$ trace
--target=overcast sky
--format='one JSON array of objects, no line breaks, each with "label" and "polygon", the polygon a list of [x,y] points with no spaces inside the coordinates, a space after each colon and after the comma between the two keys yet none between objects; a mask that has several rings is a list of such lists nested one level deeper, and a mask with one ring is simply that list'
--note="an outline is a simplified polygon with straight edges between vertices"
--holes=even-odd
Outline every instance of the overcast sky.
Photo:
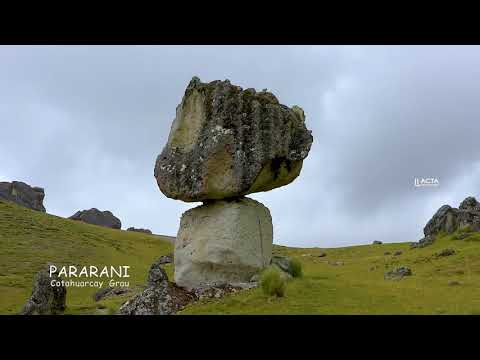
[{"label": "overcast sky", "polygon": [[[175,236],[182,212],[195,205],[169,199],[160,192],[153,176],[154,160],[165,144],[177,106],[191,77],[195,75],[206,81],[229,79],[234,85],[271,90],[284,105],[300,105],[305,110],[307,127],[313,131],[314,142],[301,174],[292,184],[269,192],[250,195],[270,208],[274,225],[274,243],[301,247],[332,247],[371,243],[374,239],[389,242],[415,241],[421,238],[423,226],[442,204],[457,206],[467,196],[480,197],[480,47],[474,46],[9,46],[0,46],[0,181],[20,180],[46,189],[45,205],[48,213],[66,217],[81,209],[97,208],[111,211],[122,220],[122,229],[131,226],[149,228],[156,233]],[[440,184],[433,188],[414,188],[414,177],[436,177]]]}]

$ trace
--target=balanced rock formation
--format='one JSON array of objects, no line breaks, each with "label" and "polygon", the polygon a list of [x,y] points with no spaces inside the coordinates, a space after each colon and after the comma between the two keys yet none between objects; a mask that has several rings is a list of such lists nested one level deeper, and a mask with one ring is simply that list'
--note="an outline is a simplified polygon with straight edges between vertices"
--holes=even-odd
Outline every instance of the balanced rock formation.
[{"label": "balanced rock formation", "polygon": [[32,187],[25,183],[16,181],[10,182],[0,182],[0,199],[8,200],[9,201],[14,202],[24,207],[43,212],[46,212],[43,202],[45,196],[44,189],[39,187]]},{"label": "balanced rock formation", "polygon": [[281,104],[274,95],[266,90],[259,92],[233,85],[228,80],[203,83],[195,76],[188,85],[181,102],[177,108],[166,146],[156,160],[154,174],[160,189],[167,197],[188,202],[200,202],[204,204],[183,213],[175,244],[175,284],[193,291],[221,286],[245,288],[252,277],[270,264],[273,239],[272,219],[269,210],[259,202],[246,198],[247,194],[274,189],[289,184],[299,176],[303,163],[310,150],[313,138],[305,123],[305,114],[298,105],[291,108]]},{"label": "balanced rock formation", "polygon": [[240,87],[232,85],[228,80],[205,83],[194,77],[189,84],[181,102],[177,109],[166,146],[157,158],[154,173],[161,191],[168,197],[190,202],[237,197],[256,192],[266,191],[291,183],[300,173],[303,161],[308,154],[313,140],[311,133],[305,126],[305,116],[303,110],[297,106],[290,108],[281,104],[273,94],[267,91],[257,92],[253,89],[244,90]]},{"label": "balanced rock formation", "polygon": [[259,202],[248,198],[238,198],[231,200],[221,200],[207,203],[198,207],[186,211],[182,216],[175,246],[175,281],[178,285],[189,289],[200,286],[213,285],[221,283],[236,283],[249,282],[250,278],[270,263],[273,238],[272,220],[269,210]]},{"label": "balanced rock formation", "polygon": [[101,211],[95,208],[88,210],[78,211],[68,219],[86,222],[87,223],[107,227],[115,229],[121,229],[121,221],[116,217],[109,211]]},{"label": "balanced rock formation", "polygon": [[138,232],[149,234],[152,234],[152,231],[148,229],[137,228],[133,227],[129,227],[128,229],[127,227],[127,231]]},{"label": "balanced rock formation", "polygon": [[58,271],[54,272],[50,277],[50,267],[48,266],[37,273],[34,282],[34,284],[31,296],[23,308],[20,314],[23,315],[51,315],[58,314],[64,311],[66,306],[66,290],[65,286],[52,286],[52,281],[59,282],[62,280],[58,275]]}]

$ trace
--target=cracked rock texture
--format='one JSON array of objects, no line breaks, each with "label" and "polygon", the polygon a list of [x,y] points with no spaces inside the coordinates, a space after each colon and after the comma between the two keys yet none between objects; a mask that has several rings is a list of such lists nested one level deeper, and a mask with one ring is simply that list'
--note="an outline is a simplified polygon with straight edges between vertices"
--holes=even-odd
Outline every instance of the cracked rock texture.
[{"label": "cracked rock texture", "polygon": [[474,197],[468,197],[463,200],[458,209],[444,204],[435,214],[425,227],[424,232],[425,236],[435,235],[442,231],[447,233],[451,233],[459,229],[467,227],[471,227],[473,231],[480,231],[480,205]]},{"label": "cracked rock texture", "polygon": [[291,108],[281,104],[272,93],[265,91],[257,92],[253,89],[245,89],[231,84],[228,80],[203,83],[195,76],[189,84],[181,102],[177,107],[167,144],[156,160],[154,174],[160,189],[167,197],[192,202],[238,197],[251,193],[269,190],[289,184],[300,174],[303,161],[308,155],[313,139],[311,132],[306,128],[304,111],[296,105]]},{"label": "cracked rock texture", "polygon": [[252,276],[260,271],[270,263],[273,238],[273,232],[272,219],[268,208],[256,201],[248,198],[239,198],[232,200],[222,200],[210,202],[185,212],[182,216],[175,246],[175,256],[174,260],[175,268],[174,278],[177,285],[190,289],[214,283],[236,283],[249,282]]}]

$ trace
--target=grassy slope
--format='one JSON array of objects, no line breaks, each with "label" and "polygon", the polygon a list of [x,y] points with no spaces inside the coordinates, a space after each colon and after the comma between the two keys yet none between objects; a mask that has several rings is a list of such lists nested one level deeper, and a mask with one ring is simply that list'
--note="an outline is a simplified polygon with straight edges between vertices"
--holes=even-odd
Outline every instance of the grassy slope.
[{"label": "grassy slope", "polygon": [[[477,285],[480,280],[480,232],[464,240],[454,240],[452,236],[442,237],[434,245],[421,249],[410,250],[408,244],[391,244],[358,246],[334,249],[298,249],[275,246],[274,253],[296,257],[303,263],[305,277],[289,282],[285,299],[268,299],[258,289],[228,296],[223,299],[200,302],[187,307],[181,314],[480,314],[480,289]],[[172,252],[172,245],[159,237],[99,227],[36,212],[0,200],[0,314],[10,314],[18,312],[30,294],[34,274],[48,261],[64,264],[93,265],[131,265],[130,285],[138,290],[144,283],[150,264],[159,256]],[[68,288],[67,314],[100,313],[113,312],[129,297],[119,297],[99,302],[108,309],[101,311],[91,297],[97,288]],[[385,271],[401,265],[410,266],[414,275],[399,281],[388,281],[383,278]],[[457,255],[438,259],[433,254],[447,247],[457,249]],[[404,251],[401,256],[384,255],[385,251],[393,252],[397,250]],[[328,255],[323,258],[301,255],[314,254],[325,251]],[[448,286],[450,279],[462,282],[460,286]],[[171,278],[173,269],[168,264],[166,270]],[[339,260],[345,265],[331,265]]]},{"label": "grassy slope", "polygon": [[[276,246],[275,253],[296,257],[303,263],[305,277],[289,281],[285,298],[267,299],[259,289],[230,296],[218,301],[206,301],[189,306],[181,314],[375,314],[480,314],[480,234],[477,233],[464,240],[453,240],[453,236],[442,237],[433,245],[420,249],[410,249],[408,244],[367,245],[333,249],[295,249]],[[410,266],[414,275],[399,281],[384,280],[384,272],[402,265]],[[437,258],[434,254],[447,247],[455,248],[457,254],[449,257]],[[327,256],[323,258],[302,256],[302,254],[314,254],[325,250]],[[383,255],[387,251],[393,252],[398,250],[404,251],[401,256]],[[450,279],[462,282],[460,286],[448,286]],[[338,261],[344,262],[344,266],[328,264]]]},{"label": "grassy slope", "polygon": [[[173,249],[172,245],[162,237],[117,230],[91,225],[38,212],[23,208],[12,203],[0,201],[0,314],[16,314],[30,295],[34,276],[39,269],[48,262],[53,262],[59,265],[95,266],[102,267],[106,265],[130,265],[130,287],[137,288],[146,283],[146,275],[151,264],[157,257],[170,253]],[[79,288],[69,287],[67,291],[67,314],[92,313],[113,312],[125,298],[119,297],[101,302],[107,309],[97,310],[99,304],[92,301],[92,296],[99,288]],[[167,271],[171,277],[172,270],[169,266]]]}]

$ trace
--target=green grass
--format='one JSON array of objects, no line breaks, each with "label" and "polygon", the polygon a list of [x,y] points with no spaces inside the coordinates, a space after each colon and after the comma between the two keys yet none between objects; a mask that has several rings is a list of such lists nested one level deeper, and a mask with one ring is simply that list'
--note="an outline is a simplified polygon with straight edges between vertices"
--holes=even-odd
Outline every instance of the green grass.
[{"label": "green grass", "polygon": [[[180,314],[476,314],[480,312],[480,233],[475,233],[464,240],[453,240],[457,234],[448,235],[438,239],[433,245],[418,249],[410,249],[408,243],[356,246],[331,249],[312,248],[308,249],[291,248],[275,246],[274,253],[293,257],[301,261],[303,270],[303,277],[290,280],[287,284],[285,296],[280,298],[272,298],[264,294],[260,288],[250,291],[231,295],[220,300],[206,300],[189,306]],[[399,281],[385,280],[383,273],[402,265],[412,268],[413,275]],[[448,246],[458,252],[452,256],[438,258],[435,254]],[[326,251],[327,257],[301,256],[305,254],[317,254]],[[387,251],[393,253],[398,250],[403,251],[401,256],[383,255]],[[455,286],[447,285],[450,280],[460,281],[461,285]],[[341,261],[344,265],[332,265]]]},{"label": "green grass", "polygon": [[[411,250],[408,243],[356,246],[331,249],[312,248],[306,249],[274,246],[274,254],[289,256],[301,262],[303,276],[288,280],[284,297],[269,297],[259,288],[229,295],[222,299],[204,300],[188,306],[179,314],[480,314],[480,232],[471,232],[464,240],[458,240],[459,233],[441,236],[433,245]],[[128,295],[110,298],[97,303],[91,298],[96,288],[67,288],[67,314],[114,314],[121,304],[145,286],[148,269],[155,259],[172,251],[172,245],[160,237],[99,227],[25,209],[11,203],[0,201],[0,314],[13,314],[18,312],[30,295],[34,274],[49,261],[62,265],[131,265],[130,285],[135,291]],[[384,280],[384,273],[402,265],[410,267],[414,275],[398,281]],[[457,252],[454,256],[440,257],[435,254],[445,248],[453,248]],[[401,256],[383,255],[387,250],[392,254],[398,250],[402,251]],[[173,271],[172,264],[165,267],[171,279]],[[448,286],[450,280],[460,281],[460,285]],[[315,257],[321,252],[325,252],[327,257]]]},{"label": "green grass", "polygon": [[[0,201],[0,314],[14,314],[19,312],[31,293],[34,275],[48,262],[53,262],[59,267],[63,265],[93,266],[129,265],[131,278],[122,280],[129,280],[130,287],[138,292],[145,283],[149,268],[155,259],[173,251],[173,246],[163,237],[111,229],[62,218],[26,209],[9,202]],[[114,312],[131,294],[95,302],[91,296],[100,289],[89,287],[82,288],[68,287],[67,292],[67,307],[66,314],[100,314]],[[168,276],[172,276],[173,270],[171,265],[166,265]],[[107,286],[108,278],[103,286]]]}]

